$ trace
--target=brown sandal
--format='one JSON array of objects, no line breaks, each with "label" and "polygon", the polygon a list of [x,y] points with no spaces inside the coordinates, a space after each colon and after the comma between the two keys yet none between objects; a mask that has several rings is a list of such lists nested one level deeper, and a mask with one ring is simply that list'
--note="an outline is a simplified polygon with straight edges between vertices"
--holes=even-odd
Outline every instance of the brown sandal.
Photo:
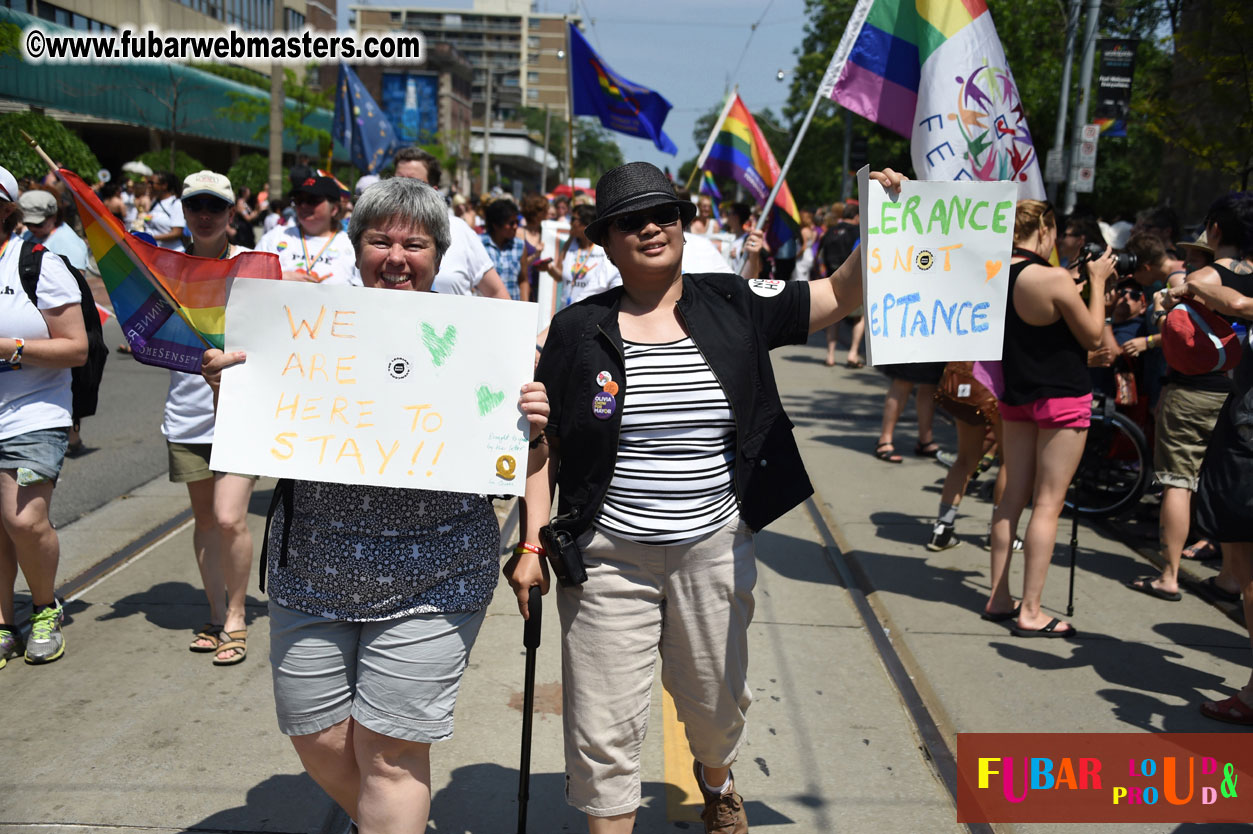
[{"label": "brown sandal", "polygon": [[[189,651],[197,653],[210,653],[217,652],[222,642],[222,626],[211,623],[206,623],[196,632],[193,640],[189,647]],[[213,641],[213,646],[199,645],[201,640]]]},{"label": "brown sandal", "polygon": [[234,665],[240,663],[246,658],[247,652],[246,640],[247,634],[247,628],[237,631],[223,632],[231,639],[220,644],[216,650],[217,654],[227,651],[235,651],[231,657],[224,659],[214,656],[213,664],[219,666]]}]

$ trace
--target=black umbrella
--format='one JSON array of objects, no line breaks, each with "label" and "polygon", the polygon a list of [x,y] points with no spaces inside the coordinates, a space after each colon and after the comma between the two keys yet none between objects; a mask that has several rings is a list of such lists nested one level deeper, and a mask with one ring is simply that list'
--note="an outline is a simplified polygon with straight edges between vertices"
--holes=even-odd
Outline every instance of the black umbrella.
[{"label": "black umbrella", "polygon": [[525,622],[523,642],[526,650],[524,685],[523,715],[519,788],[518,834],[526,834],[529,789],[533,710],[535,686],[535,670],[537,650],[540,644],[542,615],[542,595],[539,586],[529,588],[528,609],[528,618]]}]

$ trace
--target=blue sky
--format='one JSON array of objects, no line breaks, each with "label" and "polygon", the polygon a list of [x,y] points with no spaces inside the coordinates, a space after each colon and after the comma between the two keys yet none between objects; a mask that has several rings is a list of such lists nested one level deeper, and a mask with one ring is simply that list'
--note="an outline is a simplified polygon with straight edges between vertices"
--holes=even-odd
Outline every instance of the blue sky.
[{"label": "blue sky", "polygon": [[[740,95],[753,112],[769,107],[779,116],[787,97],[796,58],[793,52],[802,42],[804,23],[804,0],[537,0],[537,11],[558,14],[580,13],[586,38],[616,72],[633,82],[659,91],[674,105],[663,127],[679,149],[677,157],[662,153],[649,142],[618,133],[613,134],[628,161],[643,160],[677,172],[678,166],[701,150],[691,137],[696,118],[723,100],[725,90],[738,84]],[[450,9],[471,9],[471,0],[449,0],[445,3],[426,1],[419,5],[445,5]],[[754,34],[750,28],[769,6],[769,11]],[[788,149],[775,148],[780,164]],[[782,83],[775,79],[779,69],[787,73]],[[341,0],[344,10],[351,0]]]}]

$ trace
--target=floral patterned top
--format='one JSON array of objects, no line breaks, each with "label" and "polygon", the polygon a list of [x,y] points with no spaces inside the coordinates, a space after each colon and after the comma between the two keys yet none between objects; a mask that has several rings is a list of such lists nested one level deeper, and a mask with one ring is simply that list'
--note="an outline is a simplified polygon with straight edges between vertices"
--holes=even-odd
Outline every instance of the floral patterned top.
[{"label": "floral patterned top", "polygon": [[327,619],[362,622],[387,620],[419,613],[449,613],[481,610],[490,601],[499,573],[500,532],[492,506],[484,496],[371,486],[294,481],[292,498],[293,516],[289,532],[286,565],[279,564],[285,510],[281,501],[274,511],[271,539],[266,543],[269,597],[279,605]]}]

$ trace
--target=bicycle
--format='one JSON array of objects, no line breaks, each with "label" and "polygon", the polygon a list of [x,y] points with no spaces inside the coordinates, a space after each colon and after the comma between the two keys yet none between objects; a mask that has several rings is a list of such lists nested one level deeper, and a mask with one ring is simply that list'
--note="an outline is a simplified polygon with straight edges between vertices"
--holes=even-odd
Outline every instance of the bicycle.
[{"label": "bicycle", "polygon": [[1112,399],[1096,393],[1093,400],[1091,420],[1082,457],[1068,493],[1065,506],[1081,516],[1092,518],[1106,518],[1114,516],[1136,505],[1147,487],[1151,478],[1151,453],[1143,432],[1131,419],[1115,410]]}]

